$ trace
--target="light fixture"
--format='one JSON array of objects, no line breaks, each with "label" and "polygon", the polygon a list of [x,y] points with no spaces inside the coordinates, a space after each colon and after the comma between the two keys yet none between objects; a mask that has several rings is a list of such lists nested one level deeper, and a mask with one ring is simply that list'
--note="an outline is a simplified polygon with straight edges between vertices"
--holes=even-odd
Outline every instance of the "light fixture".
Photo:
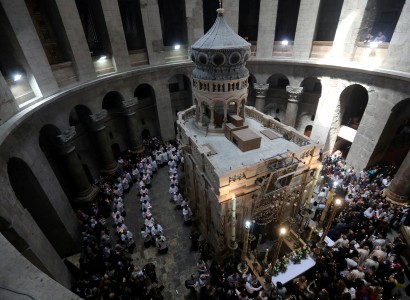
[{"label": "light fixture", "polygon": [[379,43],[377,42],[370,42],[370,48],[375,49],[373,48],[377,48]]},{"label": "light fixture", "polygon": [[250,229],[251,225],[251,222],[250,221],[246,221],[245,223],[245,227],[246,229]]},{"label": "light fixture", "polygon": [[333,188],[337,188],[338,184],[337,180],[336,182],[335,180],[333,183]]},{"label": "light fixture", "polygon": [[181,46],[178,44],[177,43],[174,47],[175,50],[179,50]]},{"label": "light fixture", "polygon": [[280,227],[280,235],[283,236],[285,235],[287,231],[286,228],[282,227],[281,229]]},{"label": "light fixture", "polygon": [[336,199],[335,201],[335,205],[340,206],[342,204],[342,200],[340,199]]},{"label": "light fixture", "polygon": [[99,61],[103,61],[107,59],[107,56],[105,55],[104,55],[100,56],[101,57],[97,60]]},{"label": "light fixture", "polygon": [[19,81],[22,77],[22,75],[18,73],[13,76],[14,82],[15,82]]},{"label": "light fixture", "polygon": [[281,43],[282,45],[287,46],[289,44],[288,40],[283,40]]}]

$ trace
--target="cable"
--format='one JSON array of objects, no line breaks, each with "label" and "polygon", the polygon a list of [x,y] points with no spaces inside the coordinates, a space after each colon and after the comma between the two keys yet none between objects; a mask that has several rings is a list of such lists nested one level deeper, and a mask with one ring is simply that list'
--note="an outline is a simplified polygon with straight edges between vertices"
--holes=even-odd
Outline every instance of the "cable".
[{"label": "cable", "polygon": [[28,297],[34,300],[37,300],[32,296],[24,293],[18,292],[14,290],[0,286],[0,289],[3,289],[14,293],[17,294],[23,295]]}]

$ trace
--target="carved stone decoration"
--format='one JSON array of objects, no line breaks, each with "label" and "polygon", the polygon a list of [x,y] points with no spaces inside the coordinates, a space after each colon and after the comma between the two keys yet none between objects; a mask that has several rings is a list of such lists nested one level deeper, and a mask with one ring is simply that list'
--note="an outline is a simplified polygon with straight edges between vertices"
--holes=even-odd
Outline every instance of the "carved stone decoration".
[{"label": "carved stone decoration", "polygon": [[282,188],[282,189],[274,191],[263,196],[255,202],[255,207],[253,213],[253,217],[258,225],[266,225],[274,221],[275,222],[279,220],[281,212],[282,207],[286,201],[286,188]]},{"label": "carved stone decoration", "polygon": [[303,91],[303,87],[298,87],[286,86],[286,91],[288,95],[288,101],[291,102],[298,102]]},{"label": "carved stone decoration", "polygon": [[240,180],[244,178],[246,178],[245,173],[240,173],[229,177],[229,182],[235,182],[236,180]]},{"label": "carved stone decoration", "polygon": [[107,116],[108,115],[107,110],[104,109],[94,114],[90,115],[90,118],[92,122],[98,122],[104,120]]},{"label": "carved stone decoration", "polygon": [[269,89],[269,84],[255,83],[254,82],[253,87],[256,92],[256,97],[266,97],[268,89]]},{"label": "carved stone decoration", "polygon": [[137,109],[138,99],[139,98],[135,97],[128,100],[124,100],[122,103],[124,111],[127,114],[131,114],[135,113]]},{"label": "carved stone decoration", "polygon": [[76,131],[74,126],[72,126],[70,127],[59,135],[57,137],[60,143],[62,144],[70,142],[75,135],[76,135]]}]

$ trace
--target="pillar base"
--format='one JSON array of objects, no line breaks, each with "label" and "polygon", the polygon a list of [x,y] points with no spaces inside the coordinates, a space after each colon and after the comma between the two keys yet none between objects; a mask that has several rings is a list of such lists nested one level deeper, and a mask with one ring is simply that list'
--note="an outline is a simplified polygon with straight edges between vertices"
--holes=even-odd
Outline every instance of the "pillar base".
[{"label": "pillar base", "polygon": [[394,193],[388,188],[387,188],[385,189],[384,190],[384,194],[389,202],[390,202],[397,205],[406,205],[406,206],[410,204],[410,200],[409,197],[406,197],[398,195]]},{"label": "pillar base", "polygon": [[91,185],[90,186],[86,191],[84,191],[79,193],[74,200],[75,203],[80,205],[85,204],[91,203],[99,193],[99,188],[95,186]]},{"label": "pillar base", "polygon": [[116,163],[109,166],[106,166],[104,169],[100,169],[100,173],[103,175],[108,176],[114,174],[118,168],[118,164],[119,163],[115,162]]}]

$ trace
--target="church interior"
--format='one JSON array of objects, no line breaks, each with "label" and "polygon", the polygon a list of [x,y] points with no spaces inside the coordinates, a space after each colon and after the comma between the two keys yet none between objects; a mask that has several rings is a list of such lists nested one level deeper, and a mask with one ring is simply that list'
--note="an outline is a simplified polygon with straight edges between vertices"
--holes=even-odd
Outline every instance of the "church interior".
[{"label": "church interior", "polygon": [[71,0],[0,0],[0,250],[0,299],[316,299],[409,299],[410,295],[410,213],[410,0]]}]

